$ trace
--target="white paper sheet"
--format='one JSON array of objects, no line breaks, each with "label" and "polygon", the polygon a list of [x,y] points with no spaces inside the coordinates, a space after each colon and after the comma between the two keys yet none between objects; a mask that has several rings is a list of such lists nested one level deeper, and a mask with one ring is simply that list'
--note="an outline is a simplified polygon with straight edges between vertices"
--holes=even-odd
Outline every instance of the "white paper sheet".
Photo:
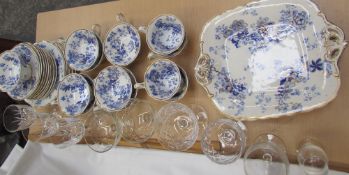
[{"label": "white paper sheet", "polygon": [[[203,155],[157,150],[121,147],[115,148],[106,153],[96,153],[89,149],[87,145],[77,145],[64,149],[59,149],[52,145],[48,144],[41,144],[29,142],[28,143],[21,158],[13,168],[9,171],[9,175],[81,175],[115,175],[119,174],[124,175],[214,175],[244,175],[243,164],[242,159],[230,165],[218,165],[210,161]],[[290,170],[290,175],[301,175],[299,168],[295,165],[291,165]],[[331,171],[330,175],[343,175],[348,173],[343,173]]]}]

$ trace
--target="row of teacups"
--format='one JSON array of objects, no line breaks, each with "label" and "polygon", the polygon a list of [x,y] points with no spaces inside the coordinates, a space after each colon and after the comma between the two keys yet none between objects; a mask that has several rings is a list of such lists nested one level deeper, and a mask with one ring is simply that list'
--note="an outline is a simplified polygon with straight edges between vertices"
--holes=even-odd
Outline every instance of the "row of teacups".
[{"label": "row of teacups", "polygon": [[[141,45],[140,36],[136,28],[126,21],[122,14],[117,14],[117,24],[109,31],[103,44],[101,44],[100,34],[99,25],[94,25],[92,31],[84,29],[74,31],[66,40],[65,55],[66,61],[71,68],[77,71],[88,71],[93,69],[99,65],[104,56],[108,61],[114,65],[106,68],[100,72],[94,81],[94,88],[87,84],[86,76],[74,74],[67,77],[63,80],[59,88],[58,104],[60,104],[62,111],[71,116],[79,115],[89,110],[90,103],[96,98],[96,105],[108,111],[119,111],[127,107],[130,103],[131,99],[136,97],[138,89],[145,89],[149,96],[157,100],[168,101],[174,101],[182,98],[186,93],[188,86],[188,78],[185,71],[173,62],[166,59],[157,59],[148,67],[145,73],[143,83],[137,83],[135,77],[131,71],[126,68],[119,66],[126,66],[132,63],[137,57],[140,51]],[[149,58],[167,58],[175,56],[182,51],[186,42],[184,27],[180,20],[173,15],[160,15],[154,19],[147,27],[140,27],[139,30],[145,32],[148,46],[151,51],[148,55]],[[84,87],[82,92],[77,87],[67,90],[66,86],[71,86],[76,81],[80,82],[80,87]],[[103,48],[104,55],[101,52],[101,45]],[[93,95],[91,89],[94,89]],[[70,95],[75,93],[77,95]]]},{"label": "row of teacups", "polygon": [[[69,66],[76,71],[90,71],[99,65],[105,56],[106,58],[111,64],[121,66],[126,66],[132,63],[139,55],[141,47],[141,39],[137,29],[131,24],[127,22],[123,14],[117,14],[117,24],[112,28],[108,32],[103,43],[100,36],[100,25],[93,25],[92,30],[80,29],[72,32],[66,41],[65,54],[65,58]],[[174,57],[182,51],[186,43],[186,39],[184,26],[180,20],[174,15],[160,15],[152,20],[145,28],[145,26],[139,27],[139,31],[144,32],[146,36],[146,42],[151,51],[148,55],[149,58],[160,57],[167,58]]]},{"label": "row of teacups", "polygon": [[116,65],[107,67],[101,71],[93,81],[88,76],[81,74],[71,74],[65,77],[61,82],[58,88],[58,104],[63,112],[70,116],[76,116],[85,113],[94,107],[93,103],[94,103],[101,108],[108,111],[120,111],[126,108],[137,95],[138,89],[145,88],[149,96],[157,100],[170,101],[174,101],[183,98],[186,93],[188,86],[188,78],[184,70],[171,61],[166,59],[157,59],[148,67],[144,77],[144,83],[138,83],[133,73],[129,69]]},{"label": "row of teacups", "polygon": [[28,43],[21,43],[17,45],[11,50],[3,53],[2,52],[0,60],[2,68],[0,73],[3,80],[0,82],[2,90],[8,93],[10,97],[16,100],[33,99],[38,99],[43,98],[49,95],[52,90],[57,82],[57,66],[55,61],[51,53],[45,51],[42,47]]}]

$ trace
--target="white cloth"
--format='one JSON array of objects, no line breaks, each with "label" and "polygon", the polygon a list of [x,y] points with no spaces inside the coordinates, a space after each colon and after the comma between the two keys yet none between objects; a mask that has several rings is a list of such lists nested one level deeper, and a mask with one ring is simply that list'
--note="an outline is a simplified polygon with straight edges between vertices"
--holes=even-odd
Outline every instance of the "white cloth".
[{"label": "white cloth", "polygon": [[[41,144],[28,142],[26,147],[22,156],[15,166],[14,165],[7,175],[84,175],[115,175],[119,174],[124,175],[214,175],[244,175],[243,164],[242,159],[230,165],[218,165],[210,161],[203,155],[166,151],[158,150],[120,147],[113,149],[105,153],[96,153],[89,149],[87,145],[77,145],[64,149],[59,149],[52,145],[48,144]],[[291,165],[290,169],[292,175],[301,175],[300,171],[296,165]],[[345,173],[331,171],[330,175],[344,175]]]},{"label": "white cloth", "polygon": [[22,155],[23,151],[23,148],[19,147],[21,146],[16,145],[15,146],[12,150],[10,154],[8,156],[4,163],[2,165],[0,169],[0,175],[6,175],[9,170],[15,165]]}]

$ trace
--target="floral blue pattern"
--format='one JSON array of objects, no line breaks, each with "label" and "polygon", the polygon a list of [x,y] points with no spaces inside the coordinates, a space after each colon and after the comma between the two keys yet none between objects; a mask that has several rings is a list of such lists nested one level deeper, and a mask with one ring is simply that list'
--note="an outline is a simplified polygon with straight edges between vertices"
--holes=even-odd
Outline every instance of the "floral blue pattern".
[{"label": "floral blue pattern", "polygon": [[324,64],[321,59],[322,58],[320,58],[316,60],[312,60],[309,65],[309,71],[315,73],[313,72],[319,71],[323,71],[323,64]]},{"label": "floral blue pattern", "polygon": [[21,71],[21,64],[19,56],[15,53],[10,51],[6,51],[0,55],[0,89],[4,91],[8,91],[13,89],[18,83],[20,79]]},{"label": "floral blue pattern", "polygon": [[114,27],[108,34],[104,43],[104,53],[106,57],[112,64],[117,65],[123,66],[127,65],[131,63],[135,60],[139,53],[141,44],[140,39],[140,37],[136,29],[131,25],[126,23],[122,23]]},{"label": "floral blue pattern", "polygon": [[167,60],[160,60],[155,62],[150,66],[145,74],[145,83],[148,94],[153,97],[160,100],[167,100],[173,97],[179,88],[181,84],[181,74],[176,64],[171,61]]},{"label": "floral blue pattern", "polygon": [[[329,34],[327,21],[320,14],[316,6],[308,6],[311,2],[307,0],[294,0],[290,1],[280,0],[267,0],[252,3],[245,7],[228,11],[210,21],[204,28],[201,36],[202,48],[201,57],[197,64],[200,69],[196,69],[197,81],[205,88],[215,104],[221,112],[233,117],[251,119],[275,117],[293,114],[300,111],[307,111],[332,100],[338,90],[340,83],[338,76],[337,60],[328,61],[325,55]],[[343,43],[344,39],[339,30],[339,42]]]},{"label": "floral blue pattern", "polygon": [[92,32],[88,30],[82,29],[74,32],[68,37],[65,50],[65,57],[68,64],[72,69],[80,71],[84,71],[92,68],[99,62],[101,49],[100,47],[101,45],[99,40],[97,36]]},{"label": "floral blue pattern", "polygon": [[95,92],[96,98],[102,108],[112,111],[117,111],[121,110],[126,107],[129,103],[132,96],[133,90],[133,86],[130,75],[128,73],[124,68],[116,66],[110,66],[101,71],[96,78],[95,83]]},{"label": "floral blue pattern", "polygon": [[[308,25],[312,25],[312,21],[311,21],[308,13],[299,9],[293,5],[287,5],[285,9],[280,12],[281,16],[278,25],[267,17],[259,17],[256,23],[249,26],[244,20],[234,20],[231,25],[227,26],[225,24],[218,26],[217,25],[215,39],[218,40],[223,39],[227,39],[231,41],[233,45],[237,48],[244,46],[248,47],[252,55],[259,51],[267,51],[269,43],[278,43],[284,38],[292,34],[302,30],[305,30]],[[248,27],[253,30],[249,31]],[[307,42],[306,38],[304,42]],[[308,46],[311,47],[316,47],[314,46]]]},{"label": "floral blue pattern", "polygon": [[222,94],[224,94],[227,98],[232,100],[234,102],[229,105],[229,108],[234,108],[236,112],[235,111],[235,115],[238,115],[244,110],[245,106],[245,99],[248,94],[247,84],[245,83],[244,78],[238,79],[234,79],[230,78],[230,74],[226,69],[224,66],[221,71],[214,70],[218,77],[218,80],[215,82],[214,87],[217,90],[215,95]]},{"label": "floral blue pattern", "polygon": [[306,11],[298,9],[300,8],[294,5],[286,5],[286,8],[282,10],[281,11],[281,17],[279,21],[281,23],[286,25],[295,27],[297,30],[298,31],[305,30],[308,25],[312,25],[312,21],[310,20],[310,16]]},{"label": "floral blue pattern", "polygon": [[147,42],[150,48],[155,52],[159,54],[164,55],[170,54],[174,52],[183,44],[185,36],[184,27],[182,23],[177,17],[173,16],[162,15],[155,19],[148,29],[147,40]]},{"label": "floral blue pattern", "polygon": [[63,57],[63,53],[53,44],[49,42],[45,41],[43,41],[36,44],[36,46],[45,50],[53,56],[55,60],[57,67],[57,81],[55,85],[54,89],[46,98],[42,99],[32,100],[28,99],[24,100],[32,106],[44,106],[50,103],[56,99],[57,97],[58,89],[58,83],[63,80],[63,79],[65,76],[65,62]]},{"label": "floral blue pattern", "polygon": [[32,74],[26,78],[20,81],[15,88],[8,92],[9,96],[13,98],[18,100],[22,100],[26,98],[28,96],[32,94],[35,89],[35,88],[39,82],[38,80],[40,79],[41,75],[41,66],[39,61],[38,56],[34,50],[33,50],[29,44],[25,43],[21,43],[16,46],[12,49],[12,51],[18,54],[20,58],[22,66],[26,67],[32,70]]},{"label": "floral blue pattern", "polygon": [[91,94],[91,88],[84,76],[77,74],[71,74],[67,76],[60,82],[58,90],[58,101],[59,105],[64,113],[71,116],[76,116],[83,113],[86,109],[91,101],[92,101],[93,97]]}]

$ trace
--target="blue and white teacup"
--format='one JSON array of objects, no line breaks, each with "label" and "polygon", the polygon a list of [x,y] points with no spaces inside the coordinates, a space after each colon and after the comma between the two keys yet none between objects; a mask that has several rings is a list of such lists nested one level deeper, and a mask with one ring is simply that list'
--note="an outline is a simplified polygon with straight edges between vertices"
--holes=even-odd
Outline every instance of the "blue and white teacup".
[{"label": "blue and white teacup", "polygon": [[116,65],[122,66],[126,66],[132,63],[136,59],[139,54],[141,47],[141,39],[137,29],[129,23],[127,23],[125,18],[123,14],[119,13],[116,17],[117,23],[107,34],[104,43],[103,51],[106,58],[111,64]]},{"label": "blue and white teacup", "polygon": [[60,107],[61,111],[62,111],[69,116],[77,116],[81,114],[85,113],[91,109],[93,107],[95,100],[93,92],[93,81],[87,75],[83,75],[74,73],[71,73],[63,79],[60,83],[58,87],[58,104]]},{"label": "blue and white teacup", "polygon": [[92,31],[85,29],[80,29],[75,31],[67,38],[66,42],[64,55],[67,63],[71,69],[78,71],[88,71],[93,69],[99,65],[102,61],[103,51],[102,43],[100,37],[100,26],[96,24],[92,26]]},{"label": "blue and white teacup", "polygon": [[186,93],[188,86],[188,78],[186,72],[181,68],[171,61],[166,59],[158,59],[151,64],[147,69],[144,76],[144,82],[135,84],[135,89],[145,89],[148,95],[153,98],[157,100],[166,101],[175,101],[183,98]]},{"label": "blue and white teacup", "polygon": [[126,108],[137,95],[138,90],[133,87],[136,83],[136,79],[133,73],[129,70],[125,68],[116,65],[107,67],[100,72],[94,81],[94,85],[95,89],[94,91],[97,105],[103,109],[109,111],[120,111]]},{"label": "blue and white teacup", "polygon": [[183,24],[176,16],[168,14],[170,15],[161,15],[152,20],[152,21],[146,28],[145,26],[139,27],[140,31],[146,34],[146,40],[147,44],[151,51],[148,55],[148,58],[154,58],[158,56],[165,57],[165,58],[169,57],[173,57],[180,53],[183,49],[186,42],[186,38],[185,29]]},{"label": "blue and white teacup", "polygon": [[20,81],[28,79],[31,75],[32,70],[31,69],[30,65],[26,65],[21,62],[23,62],[18,54],[12,51],[4,51],[0,56],[0,90],[6,92],[10,91],[16,87],[19,83]]}]

